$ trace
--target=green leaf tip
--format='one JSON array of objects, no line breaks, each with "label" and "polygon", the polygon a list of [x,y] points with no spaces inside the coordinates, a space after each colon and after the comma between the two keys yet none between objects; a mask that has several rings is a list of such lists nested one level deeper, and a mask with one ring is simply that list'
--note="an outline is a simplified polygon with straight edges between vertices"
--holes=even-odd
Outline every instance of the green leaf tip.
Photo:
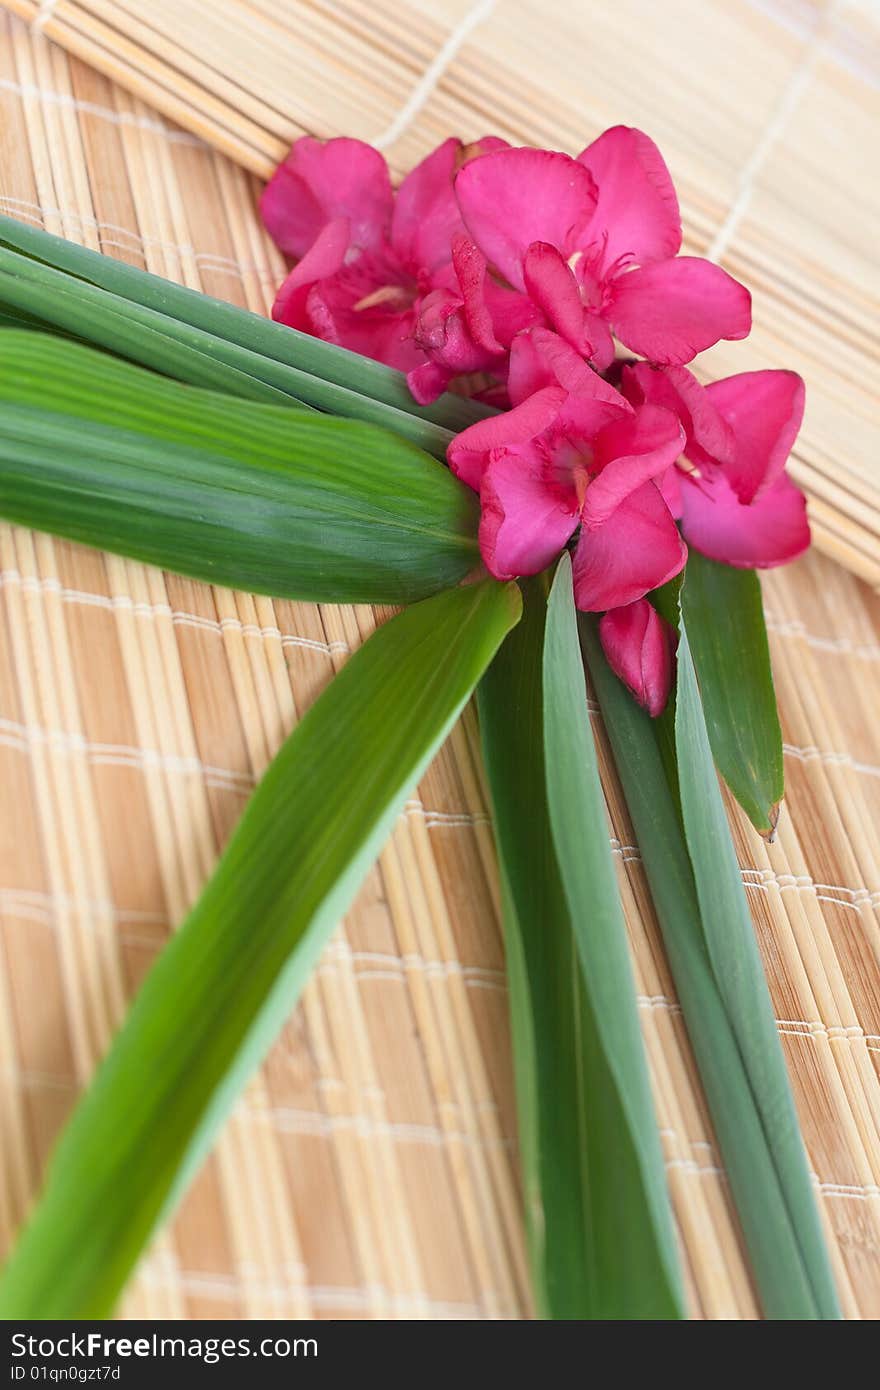
[{"label": "green leaf tip", "polygon": [[[760,1260],[761,1292],[769,1310],[789,1317],[788,1309],[801,1310],[800,1316],[827,1319],[841,1316],[772,1003],[714,766],[713,752],[689,643],[688,623],[683,617],[678,652],[676,739],[684,830],[711,967],[740,1052],[755,1111],[765,1137],[769,1171],[761,1194],[740,1189],[738,1203],[747,1233],[761,1225],[761,1241],[752,1245]],[[761,1212],[762,1202],[772,1207],[772,1228],[766,1211]],[[768,1250],[767,1237],[773,1229],[773,1248]]]}]

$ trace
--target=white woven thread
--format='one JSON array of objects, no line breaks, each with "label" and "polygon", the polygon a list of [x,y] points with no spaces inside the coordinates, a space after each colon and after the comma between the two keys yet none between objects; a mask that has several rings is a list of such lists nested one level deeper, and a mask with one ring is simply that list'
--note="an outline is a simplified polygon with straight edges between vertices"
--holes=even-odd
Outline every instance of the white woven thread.
[{"label": "white woven thread", "polygon": [[42,31],[50,19],[52,18],[60,0],[42,0],[38,11],[31,22],[31,27],[37,31]]},{"label": "white woven thread", "polygon": [[392,145],[402,135],[426,104],[465,40],[478,25],[488,18],[495,7],[496,0],[481,0],[462,19],[449,35],[398,114],[381,134],[372,141],[373,145],[380,150]]},{"label": "white woven thread", "polygon": [[728,213],[706,253],[709,260],[719,261],[724,255],[750,203],[754,189],[755,181],[774,146],[784,131],[811,79],[822,54],[829,27],[840,8],[840,0],[833,1],[819,17],[799,63],[780,95],[775,110],[738,178],[736,195]]}]

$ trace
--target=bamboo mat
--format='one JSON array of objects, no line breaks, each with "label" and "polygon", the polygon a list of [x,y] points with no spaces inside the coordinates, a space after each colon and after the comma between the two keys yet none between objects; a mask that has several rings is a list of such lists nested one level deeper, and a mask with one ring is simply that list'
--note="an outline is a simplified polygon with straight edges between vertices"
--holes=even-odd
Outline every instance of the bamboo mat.
[{"label": "bamboo mat", "polygon": [[381,145],[398,174],[451,132],[469,140],[493,130],[513,141],[578,151],[604,127],[621,121],[644,127],[663,148],[681,195],[687,252],[717,258],[755,292],[755,328],[747,344],[721,345],[704,361],[715,376],[766,366],[791,366],[808,381],[808,414],[794,459],[793,475],[809,494],[817,546],[880,588],[880,478],[876,462],[880,286],[874,245],[880,212],[875,156],[880,137],[880,19],[875,0],[624,0],[611,4],[537,0],[174,0],[0,0],[80,57],[259,175],[268,176],[297,134],[356,134]]},{"label": "bamboo mat", "polygon": [[[434,763],[271,1056],[241,1102],[176,1219],[143,1261],[121,1308],[122,1317],[521,1318],[529,1312],[519,1197],[496,873],[471,715]],[[206,586],[6,526],[0,541],[0,1228],[4,1246],[26,1210],[53,1137],[124,1013],[125,1001],[167,934],[197,895],[255,780],[286,732],[375,622],[369,610],[273,602]],[[787,751],[788,800],[776,845],[768,846],[732,817],[847,1315],[880,1317],[880,727],[880,600],[851,575],[816,554],[764,582]],[[17,20],[0,14],[0,209],[255,310],[267,308],[282,268],[254,215],[255,177]],[[751,1318],[756,1309],[710,1130],[645,890],[642,871],[612,778],[605,780],[668,1170],[695,1317]]]}]

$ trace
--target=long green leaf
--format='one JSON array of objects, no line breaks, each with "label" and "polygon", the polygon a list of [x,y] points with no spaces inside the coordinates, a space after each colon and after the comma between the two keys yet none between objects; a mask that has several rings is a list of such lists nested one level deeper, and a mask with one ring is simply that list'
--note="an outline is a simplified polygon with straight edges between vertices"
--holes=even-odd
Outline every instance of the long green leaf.
[{"label": "long green leaf", "polygon": [[[663,1160],[640,1027],[625,923],[608,834],[607,815],[587,709],[587,694],[579,648],[570,555],[562,554],[548,600],[543,661],[544,746],[548,812],[555,850],[582,972],[597,1057],[608,1073],[604,1087],[589,1085],[593,1134],[601,1156],[592,1165],[594,1173],[609,1163],[605,1152],[613,1154],[608,1180],[618,1189],[618,1209],[612,1210],[606,1191],[595,1193],[594,1240],[609,1242],[597,1262],[614,1271],[623,1292],[618,1307],[644,1297],[646,1307],[665,1305],[683,1315],[684,1302]],[[627,1193],[619,1192],[626,1161],[633,1169]]]},{"label": "long green leaf", "polygon": [[488,582],[436,596],[392,619],[355,655],[297,727],[267,772],[198,904],[153,967],[107,1057],[53,1154],[43,1195],[0,1282],[0,1315],[4,1318],[94,1318],[108,1315],[135,1261],[160,1220],[169,1213],[204,1156],[222,1119],[289,1013],[320,951],[348,906],[419,776],[446,735],[501,640],[520,615],[517,588]]},{"label": "long green leaf", "polygon": [[284,392],[254,373],[213,353],[211,339],[190,333],[188,340],[166,334],[163,317],[136,308],[130,314],[122,301],[0,247],[0,303],[8,314],[15,314],[47,331],[53,328],[182,381],[248,399],[285,404],[288,396],[297,399],[293,392]]},{"label": "long green leaf", "polygon": [[129,303],[153,310],[177,322],[206,332],[222,343],[243,348],[266,359],[280,363],[454,433],[490,413],[486,407],[455,395],[444,395],[432,407],[417,407],[408,389],[403,374],[374,361],[270,321],[248,311],[178,285],[4,216],[0,216],[0,244],[106,291]]},{"label": "long green leaf", "polygon": [[[640,849],[676,987],[745,1238],[765,1315],[771,1319],[802,1320],[836,1316],[834,1300],[817,1302],[812,1271],[806,1269],[770,1140],[777,1116],[762,1113],[737,1032],[736,1020],[729,1012],[708,951],[706,931],[713,908],[709,901],[703,916],[679,813],[669,786],[652,722],[612,673],[602,653],[595,622],[583,616],[579,621],[583,650],[598,697]],[[710,814],[710,808],[689,803],[689,815]],[[781,1122],[787,1125],[787,1106],[782,1106]]]},{"label": "long green leaf", "polygon": [[276,361],[65,274],[0,246],[0,306],[51,327],[189,384],[220,390],[243,398],[279,404],[305,404],[339,416],[383,425],[443,459],[453,433],[434,423],[288,365]]},{"label": "long green leaf", "polygon": [[525,585],[525,619],[502,648],[480,688],[480,717],[492,795],[505,905],[504,917],[528,1226],[537,1302],[541,1315],[556,1318],[674,1318],[682,1315],[682,1299],[663,1168],[636,1014],[635,995],[594,750],[588,728],[583,674],[578,657],[569,560],[564,557],[548,605],[541,580]]},{"label": "long green leaf", "polygon": [[811,1289],[818,1317],[839,1317],[835,1290],[815,1201],[799,1126],[766,981],[719,787],[689,644],[687,621],[681,624],[678,657],[676,736],[682,814],[709,959],[739,1048],[772,1159],[805,1280]]},{"label": "long green leaf", "polygon": [[0,328],[0,516],[205,580],[276,596],[325,601],[408,603],[461,581],[478,563],[476,499],[443,466],[404,440],[372,426],[232,399],[174,383],[85,347],[41,334]]},{"label": "long green leaf", "polygon": [[719,564],[691,550],[680,598],[696,668],[708,733],[716,766],[755,827],[763,834],[773,834],[784,789],[782,737],[777,710],[759,580],[755,572]]}]

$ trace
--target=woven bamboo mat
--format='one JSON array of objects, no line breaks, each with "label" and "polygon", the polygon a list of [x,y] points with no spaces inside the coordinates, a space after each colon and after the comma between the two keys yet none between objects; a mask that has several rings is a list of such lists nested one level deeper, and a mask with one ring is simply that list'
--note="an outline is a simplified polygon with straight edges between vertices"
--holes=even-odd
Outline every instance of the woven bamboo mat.
[{"label": "woven bamboo mat", "polygon": [[[528,1312],[495,868],[472,722],[465,721],[432,767],[266,1065],[247,1092],[175,1221],[144,1260],[121,1309],[124,1317],[524,1317]],[[126,997],[200,888],[252,785],[286,732],[375,622],[370,611],[272,602],[201,585],[15,528],[0,528],[0,1225],[4,1245],[25,1212],[52,1138],[123,1014]],[[821,555],[765,579],[787,754],[788,798],[777,844],[768,847],[734,816],[738,845],[848,1316],[880,1317],[880,727],[880,598]],[[16,19],[0,14],[0,206],[4,212],[255,309],[266,309],[282,268],[254,215],[254,177]],[[611,777],[605,779],[673,1198],[695,1316],[748,1318],[756,1309],[710,1130],[628,827]],[[434,119],[456,124],[444,104]]]},{"label": "woven bamboo mat", "polygon": [[0,0],[65,47],[246,167],[266,177],[299,133],[357,134],[380,145],[400,173],[450,132],[474,139],[492,130],[514,141],[577,151],[606,126],[620,121],[643,126],[661,144],[683,201],[686,252],[715,257],[755,291],[755,329],[747,344],[721,345],[705,361],[714,376],[765,366],[789,366],[809,382],[807,419],[795,455],[793,475],[810,494],[816,545],[880,588],[880,478],[876,468],[877,399],[880,389],[876,328],[880,289],[874,243],[880,210],[877,179],[869,178],[880,136],[880,19],[875,0],[623,0],[613,5],[555,0],[230,0],[16,0]]}]

